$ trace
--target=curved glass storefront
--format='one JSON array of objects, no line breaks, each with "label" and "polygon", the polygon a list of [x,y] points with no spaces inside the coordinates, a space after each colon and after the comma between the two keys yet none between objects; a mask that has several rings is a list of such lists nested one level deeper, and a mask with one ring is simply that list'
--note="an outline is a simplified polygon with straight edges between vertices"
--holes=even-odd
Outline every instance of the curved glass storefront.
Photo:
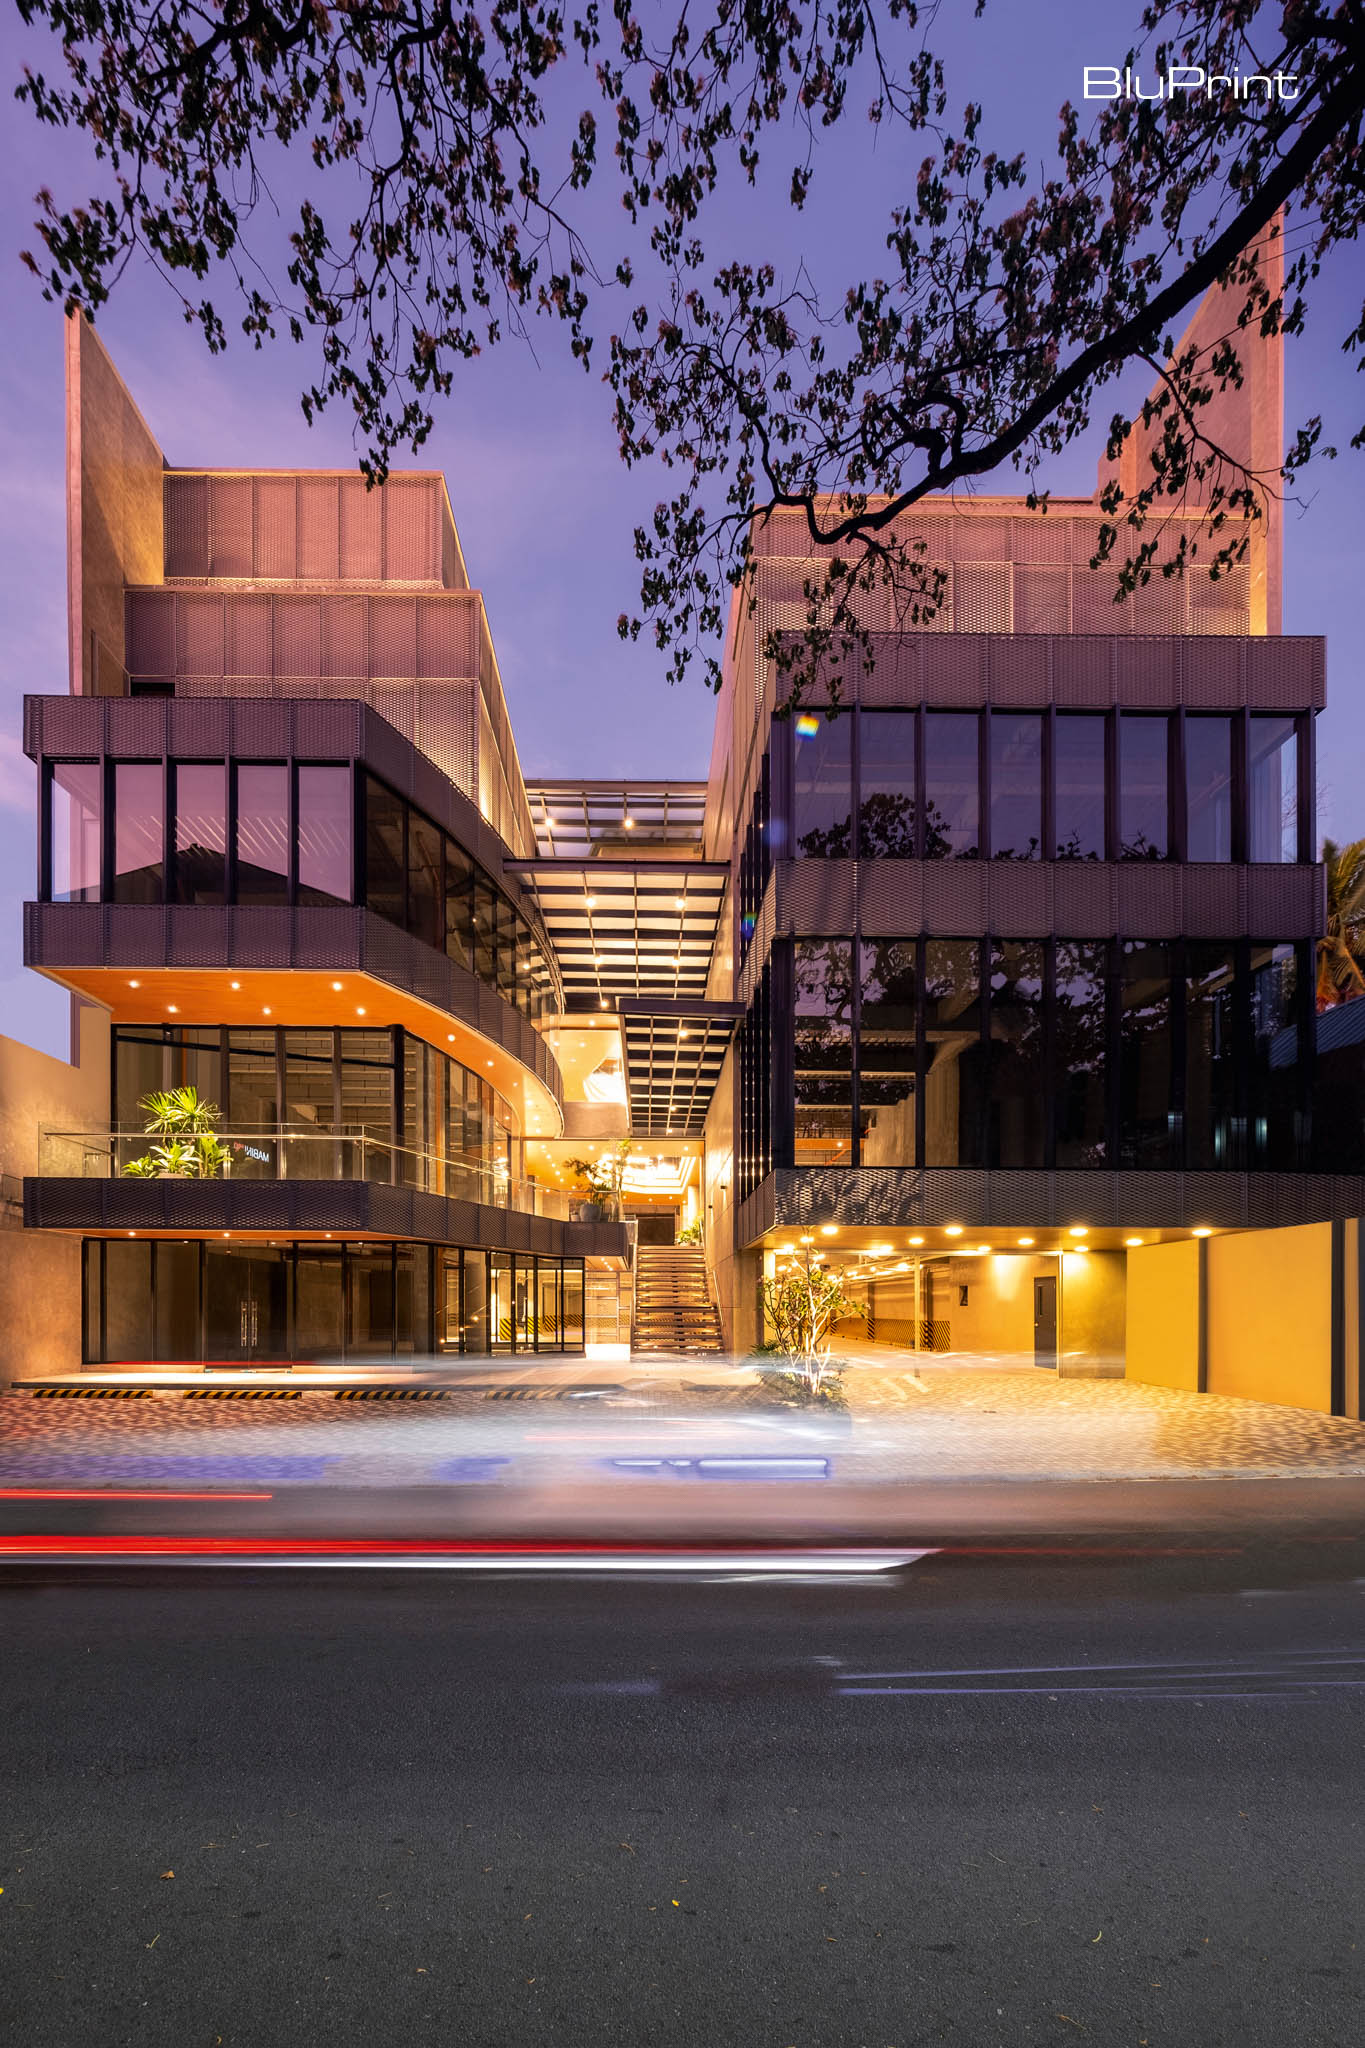
[{"label": "curved glass storefront", "polygon": [[50,760],[46,762],[41,900],[54,902],[321,907],[360,904],[448,956],[531,1020],[561,1006],[557,970],[532,921],[449,833],[363,768],[329,763],[233,761]]},{"label": "curved glass storefront", "polygon": [[511,1107],[485,1079],[400,1028],[380,1029],[117,1026],[111,1035],[112,1125],[116,1133],[140,1134],[145,1119],[139,1105],[153,1091],[192,1084],[203,1100],[217,1105],[232,1178],[363,1179],[420,1187],[428,1191],[501,1206],[521,1179],[522,1144]]}]

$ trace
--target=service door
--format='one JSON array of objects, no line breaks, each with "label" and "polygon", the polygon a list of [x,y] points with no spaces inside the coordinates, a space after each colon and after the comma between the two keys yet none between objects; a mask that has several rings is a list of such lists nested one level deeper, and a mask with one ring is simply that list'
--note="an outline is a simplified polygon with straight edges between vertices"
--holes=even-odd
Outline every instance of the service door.
[{"label": "service door", "polygon": [[1054,1370],[1057,1364],[1057,1281],[1054,1275],[1034,1279],[1034,1309],[1035,1365]]}]

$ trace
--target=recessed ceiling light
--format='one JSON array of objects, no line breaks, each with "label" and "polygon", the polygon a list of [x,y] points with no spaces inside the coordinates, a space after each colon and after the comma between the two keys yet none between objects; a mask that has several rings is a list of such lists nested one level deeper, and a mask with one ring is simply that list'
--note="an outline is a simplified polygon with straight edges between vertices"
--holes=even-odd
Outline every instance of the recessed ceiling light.
[{"label": "recessed ceiling light", "polygon": [[454,1033],[448,1033],[448,1042],[454,1042]]},{"label": "recessed ceiling light", "polygon": [[983,1255],[989,1253],[991,1249],[990,1244],[981,1244],[976,1247],[977,1253]]},{"label": "recessed ceiling light", "polygon": [[234,991],[240,990],[241,985],[239,981],[233,980],[230,984],[230,988]]},{"label": "recessed ceiling light", "polygon": [[1084,1226],[1070,1226],[1068,1233],[1072,1238],[1081,1238],[1088,1235],[1088,1227]]},{"label": "recessed ceiling light", "polygon": [[487,1066],[491,1067],[494,1065],[494,1061],[491,1058],[486,1061]]},{"label": "recessed ceiling light", "polygon": [[270,1006],[264,1006],[263,1011],[263,1015],[268,1016],[272,1015],[272,1010]]},{"label": "recessed ceiling light", "polygon": [[365,1006],[357,1006],[356,1013],[359,1016],[365,1016],[367,1013]]},{"label": "recessed ceiling light", "polygon": [[331,985],[334,992],[341,992],[343,985],[341,981],[334,980]]},{"label": "recessed ceiling light", "polygon": [[1193,1229],[1191,1234],[1196,1238],[1206,1238],[1212,1235],[1211,1229],[1206,1226],[1200,1226]]},{"label": "recessed ceiling light", "polygon": [[132,989],[138,989],[141,983],[137,980],[130,980],[127,985]]},{"label": "recessed ceiling light", "polygon": [[1017,1242],[1020,1247],[1030,1247],[1035,1243],[1035,1239],[1031,1236],[1022,1236],[1018,1238]]},{"label": "recessed ceiling light", "polygon": [[174,1004],[167,1004],[168,1013],[173,1014],[178,1014],[178,1006]]},{"label": "recessed ceiling light", "polygon": [[221,1236],[225,1239],[230,1238],[230,1231],[223,1231]]},{"label": "recessed ceiling light", "polygon": [[958,1224],[951,1224],[944,1226],[944,1234],[951,1237],[962,1236],[964,1227]]},{"label": "recessed ceiling light", "polygon": [[129,1238],[134,1238],[136,1234],[135,1230],[129,1230],[127,1234]]},{"label": "recessed ceiling light", "polygon": [[918,1247],[923,1245],[924,1241],[923,1236],[913,1236],[909,1238],[908,1242],[911,1247]]},{"label": "recessed ceiling light", "polygon": [[1142,1245],[1144,1241],[1140,1236],[1130,1236],[1124,1240],[1125,1246],[1129,1248],[1134,1248]]},{"label": "recessed ceiling light", "polygon": [[826,1224],[821,1227],[821,1234],[828,1236],[834,1235],[838,1233],[838,1226],[831,1224]]}]

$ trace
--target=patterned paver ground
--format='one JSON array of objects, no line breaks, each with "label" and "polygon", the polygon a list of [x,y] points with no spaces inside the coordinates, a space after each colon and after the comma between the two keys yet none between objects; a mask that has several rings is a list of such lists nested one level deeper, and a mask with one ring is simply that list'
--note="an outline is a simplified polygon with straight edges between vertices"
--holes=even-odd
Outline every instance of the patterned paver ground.
[{"label": "patterned paver ground", "polygon": [[464,1392],[427,1404],[356,1403],[311,1391],[295,1402],[199,1402],[164,1393],[142,1401],[49,1401],[16,1390],[0,1396],[0,1482],[7,1484],[235,1484],[437,1485],[521,1473],[538,1480],[572,1469],[582,1476],[622,1456],[828,1453],[841,1476],[877,1483],[971,1478],[1013,1480],[1365,1476],[1365,1424],[1225,1397],[1193,1395],[1119,1381],[1059,1380],[1045,1373],[923,1367],[893,1356],[888,1362],[848,1367],[849,1420],[828,1427],[817,1418],[754,1412],[739,1401],[678,1394],[678,1373],[646,1379],[624,1368],[620,1397],[507,1403]]}]

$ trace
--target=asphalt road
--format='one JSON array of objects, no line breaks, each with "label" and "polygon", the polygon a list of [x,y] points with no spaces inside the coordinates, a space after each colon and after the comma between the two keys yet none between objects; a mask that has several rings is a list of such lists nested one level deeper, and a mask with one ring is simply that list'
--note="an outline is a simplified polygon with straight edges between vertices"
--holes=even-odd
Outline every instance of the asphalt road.
[{"label": "asphalt road", "polygon": [[1365,2038],[1365,1587],[1353,1546],[1313,1567],[1234,1560],[928,1559],[892,1581],[850,1584],[487,1581],[426,1572],[11,1575],[0,1582],[0,2033],[26,2048],[222,2048],[401,2043],[899,2048],[1091,2041],[1113,2048],[1353,2044]]}]

